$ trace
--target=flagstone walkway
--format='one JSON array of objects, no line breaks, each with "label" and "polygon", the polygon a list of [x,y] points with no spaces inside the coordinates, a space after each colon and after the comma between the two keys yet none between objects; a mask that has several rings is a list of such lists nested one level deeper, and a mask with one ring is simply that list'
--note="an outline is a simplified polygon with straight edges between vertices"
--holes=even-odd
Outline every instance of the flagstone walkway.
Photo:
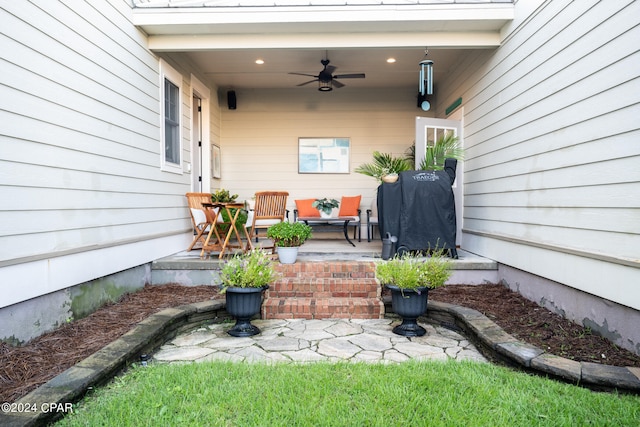
[{"label": "flagstone walkway", "polygon": [[212,324],[178,336],[161,347],[152,357],[155,362],[179,362],[221,360],[240,362],[291,362],[340,361],[392,363],[406,361],[410,359],[429,360],[470,360],[488,362],[486,358],[463,336],[444,327],[422,324],[428,332],[425,336],[408,338],[394,334],[391,329],[400,321],[391,319],[363,320],[334,319],[329,320],[256,320],[251,322],[263,332],[252,337],[239,338],[229,336],[226,332],[233,324]]}]

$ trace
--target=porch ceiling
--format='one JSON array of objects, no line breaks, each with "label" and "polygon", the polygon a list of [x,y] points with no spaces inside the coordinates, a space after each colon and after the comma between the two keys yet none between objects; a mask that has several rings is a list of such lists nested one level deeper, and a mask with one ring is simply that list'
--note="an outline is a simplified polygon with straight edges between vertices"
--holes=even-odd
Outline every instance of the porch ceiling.
[{"label": "porch ceiling", "polygon": [[[316,75],[322,70],[321,59],[328,58],[337,69],[334,74],[366,73],[366,78],[341,80],[346,86],[339,91],[347,91],[351,88],[380,89],[395,89],[418,88],[418,62],[426,58],[434,61],[434,81],[442,80],[469,49],[495,49],[501,42],[500,30],[514,18],[512,1],[479,1],[462,4],[450,2],[400,2],[396,4],[365,2],[358,4],[348,1],[339,4],[315,6],[309,1],[305,7],[288,2],[269,2],[270,6],[246,6],[255,2],[242,2],[243,6],[230,7],[229,2],[157,1],[139,0],[133,10],[133,22],[149,35],[149,48],[157,52],[178,53],[201,69],[210,82],[222,89],[289,88],[311,91],[318,88],[315,83],[300,87],[295,86],[313,78],[287,74],[292,72]],[[263,59],[264,65],[255,64],[256,59]],[[395,63],[387,63],[387,58],[395,58]]]}]

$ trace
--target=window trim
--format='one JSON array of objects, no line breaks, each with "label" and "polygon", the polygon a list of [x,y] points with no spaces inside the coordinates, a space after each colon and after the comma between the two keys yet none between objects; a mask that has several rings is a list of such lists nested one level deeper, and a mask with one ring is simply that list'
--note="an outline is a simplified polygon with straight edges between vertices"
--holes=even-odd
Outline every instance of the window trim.
[{"label": "window trim", "polygon": [[[183,169],[182,165],[183,161],[183,103],[182,99],[183,81],[182,75],[165,61],[160,58],[159,76],[160,98],[159,102],[160,112],[160,166],[162,171],[179,174],[183,174]],[[179,96],[178,105],[178,164],[167,161],[165,154],[166,141],[165,122],[165,80],[167,80],[177,87]]]}]

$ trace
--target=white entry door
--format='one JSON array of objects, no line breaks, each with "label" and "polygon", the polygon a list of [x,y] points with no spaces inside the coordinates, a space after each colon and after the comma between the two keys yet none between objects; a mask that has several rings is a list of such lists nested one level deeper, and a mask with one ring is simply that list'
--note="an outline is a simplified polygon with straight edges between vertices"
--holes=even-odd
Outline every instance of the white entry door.
[{"label": "white entry door", "polygon": [[[462,138],[462,129],[461,122],[457,120],[416,117],[415,156],[415,168],[418,169],[425,156],[427,146],[432,146],[442,136],[448,133],[452,133],[459,138],[461,146],[464,147],[464,142]],[[456,213],[456,245],[460,245],[461,240],[463,215],[463,162],[458,162],[456,172],[456,179],[453,185],[453,190],[455,199]]]},{"label": "white entry door", "polygon": [[192,135],[191,140],[192,164],[192,168],[191,172],[192,176],[192,191],[197,192],[202,192],[203,187],[202,182],[203,178],[202,157],[202,106],[202,100],[194,95],[192,102]]}]

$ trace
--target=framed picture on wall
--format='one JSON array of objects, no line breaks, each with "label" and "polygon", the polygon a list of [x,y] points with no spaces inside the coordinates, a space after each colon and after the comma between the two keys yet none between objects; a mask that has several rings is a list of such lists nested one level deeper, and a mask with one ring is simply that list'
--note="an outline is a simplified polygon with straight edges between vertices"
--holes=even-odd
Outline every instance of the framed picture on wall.
[{"label": "framed picture on wall", "polygon": [[350,138],[299,138],[299,173],[349,173],[350,157]]},{"label": "framed picture on wall", "polygon": [[221,152],[220,147],[216,145],[212,145],[211,160],[212,174],[213,178],[221,179]]}]

